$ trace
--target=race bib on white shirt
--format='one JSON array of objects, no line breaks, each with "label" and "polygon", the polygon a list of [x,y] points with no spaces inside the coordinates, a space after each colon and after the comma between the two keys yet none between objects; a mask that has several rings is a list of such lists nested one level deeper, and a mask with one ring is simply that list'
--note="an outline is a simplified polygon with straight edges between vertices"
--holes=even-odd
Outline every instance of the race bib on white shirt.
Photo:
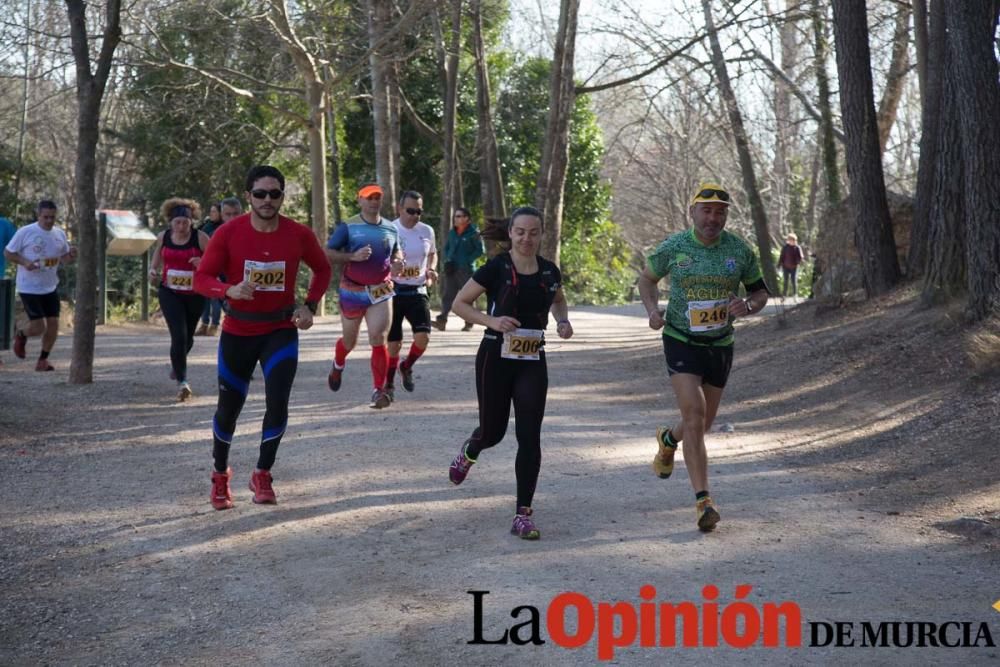
[{"label": "race bib on white shirt", "polygon": [[244,280],[252,285],[256,291],[271,292],[284,292],[286,285],[286,261],[263,262],[251,260],[244,260]]},{"label": "race bib on white shirt", "polygon": [[727,326],[729,314],[728,310],[729,298],[719,300],[693,301],[688,302],[688,308],[687,312],[690,331],[694,333],[712,331]]},{"label": "race bib on white shirt", "polygon": [[60,263],[60,258],[70,250],[64,231],[57,227],[47,230],[42,229],[36,222],[17,230],[14,236],[5,248],[11,252],[17,254],[31,262],[37,262],[37,269],[30,271],[20,264],[17,268],[17,292],[29,294],[47,294],[56,290],[59,282],[57,269]]},{"label": "race bib on white shirt", "polygon": [[[403,254],[404,265],[399,275],[394,277],[394,281],[401,285],[418,286],[423,287],[426,283],[426,276],[429,256],[435,252],[435,238],[433,228],[419,221],[412,229],[407,229],[397,218],[393,223],[398,232],[400,248]],[[420,290],[422,294],[426,290]]]}]

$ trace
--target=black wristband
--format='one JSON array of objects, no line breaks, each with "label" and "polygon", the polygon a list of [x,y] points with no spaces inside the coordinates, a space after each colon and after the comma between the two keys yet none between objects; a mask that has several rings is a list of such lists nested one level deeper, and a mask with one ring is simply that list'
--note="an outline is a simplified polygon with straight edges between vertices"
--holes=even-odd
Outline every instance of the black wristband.
[{"label": "black wristband", "polygon": [[315,315],[317,311],[318,306],[318,302],[307,301],[303,304],[310,310],[311,313]]}]

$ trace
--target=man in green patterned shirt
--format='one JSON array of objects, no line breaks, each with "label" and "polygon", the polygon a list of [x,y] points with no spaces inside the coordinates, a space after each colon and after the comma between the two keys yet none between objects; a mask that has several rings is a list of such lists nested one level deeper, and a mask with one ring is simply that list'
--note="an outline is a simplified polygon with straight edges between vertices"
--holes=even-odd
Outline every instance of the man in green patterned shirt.
[{"label": "man in green patterned shirt", "polygon": [[[683,442],[684,459],[696,497],[697,526],[703,531],[712,530],[721,518],[709,494],[705,435],[716,416],[733,359],[733,320],[761,310],[767,303],[769,291],[763,280],[758,260],[748,244],[741,238],[724,230],[730,203],[730,195],[716,183],[704,183],[698,189],[689,207],[693,228],[672,235],[662,242],[648,258],[638,284],[640,296],[649,316],[649,327],[655,330],[664,329],[663,340],[668,372],[681,414],[681,424],[657,429],[658,450],[653,462],[653,469],[659,477],[667,479],[673,471],[674,455],[679,443]],[[668,274],[669,278],[669,300],[665,311],[658,306],[657,283]],[[742,282],[749,298],[739,298],[736,294]]]}]

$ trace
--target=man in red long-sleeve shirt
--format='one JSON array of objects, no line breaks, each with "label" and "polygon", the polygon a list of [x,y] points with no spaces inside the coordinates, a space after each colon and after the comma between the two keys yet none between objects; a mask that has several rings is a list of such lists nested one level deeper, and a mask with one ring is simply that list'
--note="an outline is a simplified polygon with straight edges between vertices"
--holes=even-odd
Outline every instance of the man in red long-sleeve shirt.
[{"label": "man in red long-sleeve shirt", "polygon": [[[284,195],[285,178],[277,168],[259,165],[248,172],[246,186],[251,212],[233,219],[215,232],[194,277],[194,289],[202,295],[224,299],[225,316],[218,351],[219,400],[213,422],[214,462],[211,502],[216,509],[227,509],[233,506],[229,483],[232,473],[228,466],[228,456],[237,420],[248,392],[251,375],[258,361],[264,373],[266,404],[258,462],[249,484],[255,503],[276,504],[270,471],[287,424],[289,398],[298,360],[298,329],[310,329],[314,314],[330,283],[331,269],[323,250],[310,228],[278,214]],[[295,305],[295,288],[300,262],[305,262],[313,272],[305,304]],[[221,282],[217,276],[224,275],[230,282]]]}]

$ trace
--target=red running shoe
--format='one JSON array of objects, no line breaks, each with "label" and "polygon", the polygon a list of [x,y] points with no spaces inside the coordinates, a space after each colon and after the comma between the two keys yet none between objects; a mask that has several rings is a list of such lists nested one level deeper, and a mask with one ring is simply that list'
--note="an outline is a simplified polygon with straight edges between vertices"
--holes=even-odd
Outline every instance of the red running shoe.
[{"label": "red running shoe", "polygon": [[36,364],[35,370],[41,372],[50,371],[54,371],[55,369],[48,361],[47,359],[39,359]]},{"label": "red running shoe", "polygon": [[231,509],[233,507],[232,496],[229,483],[232,475],[231,469],[227,468],[226,472],[222,473],[213,470],[212,477],[212,489],[210,499],[212,506],[217,510]]},{"label": "red running shoe", "polygon": [[16,356],[21,359],[26,359],[26,346],[27,338],[21,331],[17,331],[15,335],[13,347],[13,351]]},{"label": "red running shoe", "polygon": [[269,471],[265,470],[255,470],[251,476],[249,484],[249,489],[254,493],[253,502],[259,504],[276,504],[276,495],[272,487],[272,477]]}]

